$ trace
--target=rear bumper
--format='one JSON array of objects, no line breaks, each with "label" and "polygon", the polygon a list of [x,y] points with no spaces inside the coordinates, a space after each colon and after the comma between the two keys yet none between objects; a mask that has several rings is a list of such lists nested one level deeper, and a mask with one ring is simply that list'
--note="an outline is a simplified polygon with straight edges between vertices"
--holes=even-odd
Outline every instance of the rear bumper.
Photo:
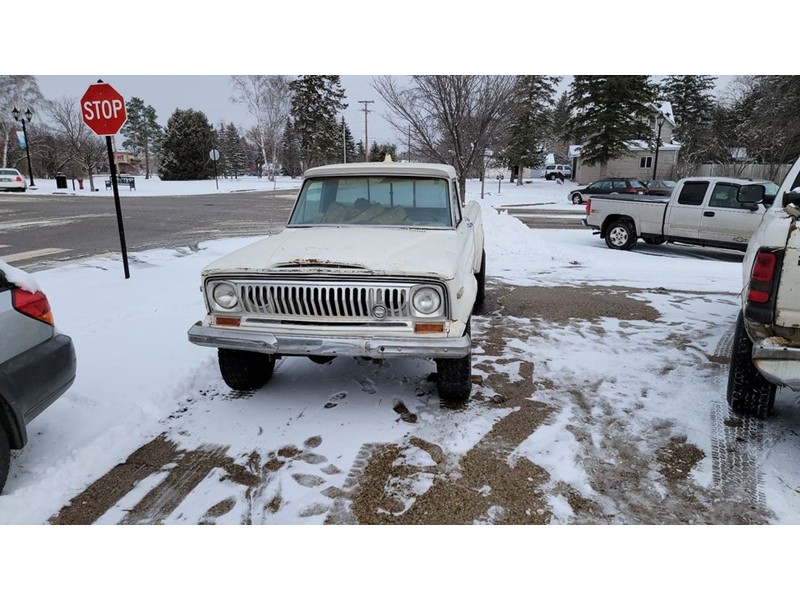
[{"label": "rear bumper", "polygon": [[403,356],[429,358],[462,358],[470,353],[471,341],[468,335],[457,338],[428,338],[420,336],[413,338],[385,337],[329,337],[305,335],[280,335],[206,326],[197,323],[188,330],[188,340],[196,345],[290,356],[361,356],[373,358],[383,358],[391,356]]},{"label": "rear bumper", "polygon": [[800,348],[782,345],[779,338],[772,337],[754,342],[752,355],[753,361],[757,368],[768,381],[778,385],[787,386],[796,391],[800,390]]}]

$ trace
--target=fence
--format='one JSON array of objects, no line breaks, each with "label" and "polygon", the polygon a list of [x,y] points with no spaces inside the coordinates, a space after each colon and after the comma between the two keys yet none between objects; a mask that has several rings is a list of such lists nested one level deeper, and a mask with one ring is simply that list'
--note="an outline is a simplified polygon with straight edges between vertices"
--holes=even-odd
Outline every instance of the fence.
[{"label": "fence", "polygon": [[691,175],[696,176],[710,177],[713,176],[771,180],[780,184],[792,166],[790,164],[778,165],[743,163],[717,164],[711,164],[707,163],[702,165]]}]

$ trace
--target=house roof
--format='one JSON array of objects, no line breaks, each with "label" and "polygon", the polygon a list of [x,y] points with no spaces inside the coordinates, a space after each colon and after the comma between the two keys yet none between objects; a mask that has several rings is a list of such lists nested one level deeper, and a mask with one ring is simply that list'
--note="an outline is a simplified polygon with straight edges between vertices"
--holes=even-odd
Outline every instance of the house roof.
[{"label": "house roof", "polygon": [[[640,140],[635,140],[627,143],[628,149],[633,151],[652,150],[650,142]],[[682,144],[674,143],[670,143],[662,142],[659,148],[659,152],[674,152],[679,150]],[[581,157],[583,145],[570,145],[568,152],[569,159]]]}]

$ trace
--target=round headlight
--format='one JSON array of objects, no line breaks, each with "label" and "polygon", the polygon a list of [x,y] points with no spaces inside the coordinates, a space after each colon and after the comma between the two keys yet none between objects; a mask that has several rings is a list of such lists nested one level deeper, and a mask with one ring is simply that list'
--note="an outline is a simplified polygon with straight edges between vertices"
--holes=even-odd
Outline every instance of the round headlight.
[{"label": "round headlight", "polygon": [[223,309],[233,309],[238,303],[235,286],[230,283],[224,282],[218,284],[213,288],[212,295],[214,302]]},{"label": "round headlight", "polygon": [[414,294],[412,301],[414,309],[420,313],[428,315],[436,312],[441,307],[441,298],[439,293],[436,289],[428,287],[424,287],[417,290]]}]

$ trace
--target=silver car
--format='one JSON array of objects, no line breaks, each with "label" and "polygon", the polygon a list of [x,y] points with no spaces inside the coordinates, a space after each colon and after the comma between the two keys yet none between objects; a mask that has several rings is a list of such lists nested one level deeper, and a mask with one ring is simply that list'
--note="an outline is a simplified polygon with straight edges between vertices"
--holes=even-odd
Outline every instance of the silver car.
[{"label": "silver car", "polygon": [[76,357],[72,339],[55,329],[52,312],[46,295],[38,289],[32,277],[0,260],[0,493],[8,476],[10,461],[10,449],[22,449],[27,444],[27,424],[63,394],[73,383],[76,372]]},{"label": "silver car", "polygon": [[9,168],[0,168],[0,190],[5,191],[25,192],[27,188],[27,183],[25,179],[17,169]]}]

